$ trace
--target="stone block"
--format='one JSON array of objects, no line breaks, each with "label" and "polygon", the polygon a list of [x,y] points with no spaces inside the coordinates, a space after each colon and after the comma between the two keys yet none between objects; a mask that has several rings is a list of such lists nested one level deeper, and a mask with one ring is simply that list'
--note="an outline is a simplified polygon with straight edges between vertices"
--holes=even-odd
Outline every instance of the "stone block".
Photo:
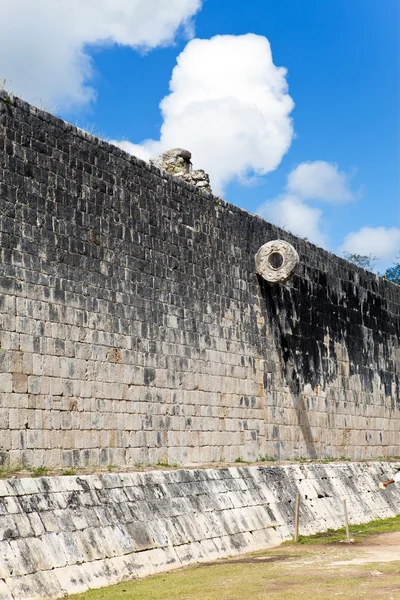
[{"label": "stone block", "polygon": [[61,589],[57,581],[50,573],[44,572],[37,573],[8,579],[5,582],[9,589],[13,598],[18,598],[18,600],[41,600],[44,598],[56,598],[61,596]]},{"label": "stone block", "polygon": [[8,586],[5,581],[0,581],[0,600],[15,600],[15,596],[12,596],[11,592]]},{"label": "stone block", "polygon": [[86,592],[89,588],[89,584],[87,582],[82,570],[79,566],[68,566],[63,568],[54,569],[54,576],[58,582],[59,585],[64,594],[78,594]]},{"label": "stone block", "polygon": [[11,393],[13,390],[13,376],[9,373],[0,373],[0,392],[5,393]]}]

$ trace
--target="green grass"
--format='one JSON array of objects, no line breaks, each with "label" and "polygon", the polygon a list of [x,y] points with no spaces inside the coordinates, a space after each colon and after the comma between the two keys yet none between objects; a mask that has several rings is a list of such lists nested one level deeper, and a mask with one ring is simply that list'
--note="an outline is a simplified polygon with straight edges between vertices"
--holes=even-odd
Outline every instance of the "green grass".
[{"label": "green grass", "polygon": [[[350,537],[355,542],[359,542],[371,535],[400,531],[400,514],[398,516],[381,520],[375,520],[367,523],[356,525],[349,525]],[[324,532],[321,532],[311,536],[299,536],[299,541],[298,543],[307,545],[310,544],[332,544],[337,543],[346,539],[346,531],[344,527],[336,530],[330,529]],[[294,543],[293,541],[284,542],[284,545],[290,545]]]},{"label": "green grass", "polygon": [[44,466],[38,466],[38,467],[30,469],[30,470],[32,477],[41,477],[45,476],[49,473],[50,469]]},{"label": "green grass", "polygon": [[327,464],[336,460],[340,460],[341,459],[336,459],[330,456],[327,456],[322,459],[321,459],[318,461],[322,464]]},{"label": "green grass", "polygon": [[5,479],[11,477],[13,474],[21,472],[24,468],[19,464],[15,464],[17,465],[11,465],[7,467],[5,466],[0,467],[0,479]]}]

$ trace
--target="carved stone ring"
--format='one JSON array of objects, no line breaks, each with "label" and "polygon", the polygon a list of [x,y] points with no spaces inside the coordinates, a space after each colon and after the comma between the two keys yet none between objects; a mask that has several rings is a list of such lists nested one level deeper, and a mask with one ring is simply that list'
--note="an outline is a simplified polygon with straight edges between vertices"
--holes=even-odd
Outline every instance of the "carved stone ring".
[{"label": "carved stone ring", "polygon": [[269,282],[274,283],[283,283],[289,279],[293,274],[299,262],[299,257],[297,252],[293,246],[287,242],[282,240],[273,240],[260,247],[255,257],[256,271],[259,275]]}]

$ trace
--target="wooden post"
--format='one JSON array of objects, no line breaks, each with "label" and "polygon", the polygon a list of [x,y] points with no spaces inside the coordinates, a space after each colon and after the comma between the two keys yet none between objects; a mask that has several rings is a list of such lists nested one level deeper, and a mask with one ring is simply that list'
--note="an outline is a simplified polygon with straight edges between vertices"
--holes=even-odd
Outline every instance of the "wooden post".
[{"label": "wooden post", "polygon": [[295,528],[294,535],[294,542],[297,543],[298,541],[299,518],[300,495],[299,492],[296,495],[295,518],[294,527]]},{"label": "wooden post", "polygon": [[345,523],[346,531],[346,537],[347,543],[350,543],[350,535],[349,530],[348,517],[346,500],[344,498],[343,502],[344,510]]}]

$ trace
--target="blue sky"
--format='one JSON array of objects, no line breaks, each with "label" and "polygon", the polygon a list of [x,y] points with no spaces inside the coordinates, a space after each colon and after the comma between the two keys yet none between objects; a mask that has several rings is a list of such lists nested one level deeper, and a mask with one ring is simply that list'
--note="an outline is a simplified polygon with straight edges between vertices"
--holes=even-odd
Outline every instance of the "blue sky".
[{"label": "blue sky", "polygon": [[[339,254],[345,250],[380,257],[375,266],[382,270],[400,254],[400,63],[399,40],[400,6],[398,0],[213,0],[72,0],[41,0],[31,11],[30,0],[0,1],[0,13],[3,32],[0,43],[0,77],[11,90],[34,103],[51,107],[63,118],[108,139],[122,143],[127,150],[145,157],[176,144],[192,150],[195,167],[208,169],[215,191],[232,203],[263,216]],[[163,115],[158,106],[164,98]]]}]

